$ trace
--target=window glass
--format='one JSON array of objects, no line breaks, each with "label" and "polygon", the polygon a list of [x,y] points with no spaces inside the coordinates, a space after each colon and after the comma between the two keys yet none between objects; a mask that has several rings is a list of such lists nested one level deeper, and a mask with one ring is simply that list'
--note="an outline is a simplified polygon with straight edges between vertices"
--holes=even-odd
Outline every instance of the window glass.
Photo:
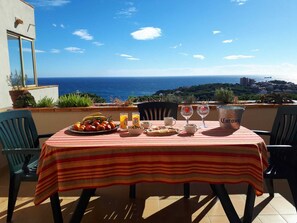
[{"label": "window glass", "polygon": [[[23,85],[25,86],[32,85],[36,85],[35,80],[34,62],[33,58],[34,58],[33,44],[32,40],[24,38],[21,37],[14,34],[8,34],[8,47],[9,55],[10,69],[11,73],[15,74],[15,73],[23,75],[23,79],[24,81]],[[21,44],[22,50],[20,50],[20,42]]]},{"label": "window glass", "polygon": [[25,84],[28,85],[33,85],[35,84],[34,73],[33,58],[32,41],[24,39],[20,39],[22,40],[23,64],[24,62],[24,72],[23,72],[26,78],[25,79]]},{"label": "window glass", "polygon": [[[14,36],[8,35],[8,46],[9,54],[10,70],[13,74],[18,73],[16,74],[20,74],[22,73],[21,62],[20,52],[19,43],[19,38],[18,38]],[[6,74],[9,75],[11,74]]]}]

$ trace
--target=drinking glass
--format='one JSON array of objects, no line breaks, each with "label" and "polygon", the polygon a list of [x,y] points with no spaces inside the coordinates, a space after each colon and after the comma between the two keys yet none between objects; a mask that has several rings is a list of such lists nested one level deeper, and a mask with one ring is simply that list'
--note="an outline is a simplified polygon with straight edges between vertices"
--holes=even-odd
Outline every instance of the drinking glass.
[{"label": "drinking glass", "polygon": [[127,130],[128,126],[128,113],[120,113],[120,129],[123,130]]},{"label": "drinking glass", "polygon": [[189,121],[189,119],[193,114],[193,109],[191,105],[182,105],[181,108],[181,114],[186,120],[187,125]]},{"label": "drinking glass", "polygon": [[197,112],[200,117],[201,117],[202,121],[202,126],[199,127],[203,128],[207,128],[207,126],[205,124],[204,118],[208,115],[210,110],[209,106],[207,102],[203,102],[200,104],[198,104],[197,108]]},{"label": "drinking glass", "polygon": [[133,112],[132,115],[132,126],[139,128],[140,126],[140,113],[138,112]]}]

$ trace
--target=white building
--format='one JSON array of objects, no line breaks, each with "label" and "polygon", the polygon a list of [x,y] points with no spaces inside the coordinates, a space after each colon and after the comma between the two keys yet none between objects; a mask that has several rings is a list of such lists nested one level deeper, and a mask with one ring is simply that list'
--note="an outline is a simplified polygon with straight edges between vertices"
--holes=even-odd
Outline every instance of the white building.
[{"label": "white building", "polygon": [[0,109],[8,108],[12,106],[12,102],[10,98],[9,91],[11,88],[7,82],[7,76],[9,76],[11,72],[17,72],[27,77],[26,81],[23,77],[23,86],[27,87],[29,91],[34,97],[36,101],[46,96],[48,96],[56,100],[58,97],[58,86],[44,86],[42,87],[38,86],[35,55],[34,41],[36,37],[36,31],[34,13],[34,8],[27,3],[21,0],[1,0],[0,3],[0,58]]}]

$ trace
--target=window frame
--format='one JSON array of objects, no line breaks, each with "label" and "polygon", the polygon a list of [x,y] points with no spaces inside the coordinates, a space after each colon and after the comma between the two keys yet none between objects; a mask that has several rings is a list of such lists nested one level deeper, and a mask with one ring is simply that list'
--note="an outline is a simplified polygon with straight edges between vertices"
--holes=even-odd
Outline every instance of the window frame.
[{"label": "window frame", "polygon": [[[38,81],[36,68],[36,64],[35,45],[35,40],[21,35],[19,34],[8,31],[7,33],[7,37],[11,36],[12,37],[17,39],[18,40],[19,50],[19,55],[21,68],[22,78],[22,83],[23,87],[29,87],[38,86]],[[34,84],[27,85],[25,81],[25,75],[24,77],[25,72],[25,68],[23,52],[23,40],[29,41],[31,44],[31,50],[32,64]],[[11,69],[10,65],[10,73],[12,72]],[[9,45],[8,47],[8,54],[9,52]],[[8,41],[9,41],[8,37],[7,40]],[[10,58],[9,59],[10,61]]]}]

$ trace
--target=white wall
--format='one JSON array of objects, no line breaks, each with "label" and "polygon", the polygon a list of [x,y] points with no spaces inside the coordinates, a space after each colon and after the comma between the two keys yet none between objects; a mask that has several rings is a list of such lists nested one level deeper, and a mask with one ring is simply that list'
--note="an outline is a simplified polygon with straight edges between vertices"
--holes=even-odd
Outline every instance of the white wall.
[{"label": "white wall", "polygon": [[[0,0],[0,62],[0,108],[11,107],[12,103],[9,95],[10,85],[9,87],[6,80],[10,72],[9,56],[8,51],[7,30],[35,40],[35,28],[34,11],[33,7],[27,4],[20,0]],[[23,19],[23,24],[19,24],[16,28],[15,26],[15,18]]]},{"label": "white wall", "polygon": [[29,89],[29,91],[34,98],[37,103],[40,99],[41,99],[45,97],[53,98],[54,102],[59,98],[58,90],[58,86],[51,85],[53,86],[46,86],[39,88],[33,89]]}]

